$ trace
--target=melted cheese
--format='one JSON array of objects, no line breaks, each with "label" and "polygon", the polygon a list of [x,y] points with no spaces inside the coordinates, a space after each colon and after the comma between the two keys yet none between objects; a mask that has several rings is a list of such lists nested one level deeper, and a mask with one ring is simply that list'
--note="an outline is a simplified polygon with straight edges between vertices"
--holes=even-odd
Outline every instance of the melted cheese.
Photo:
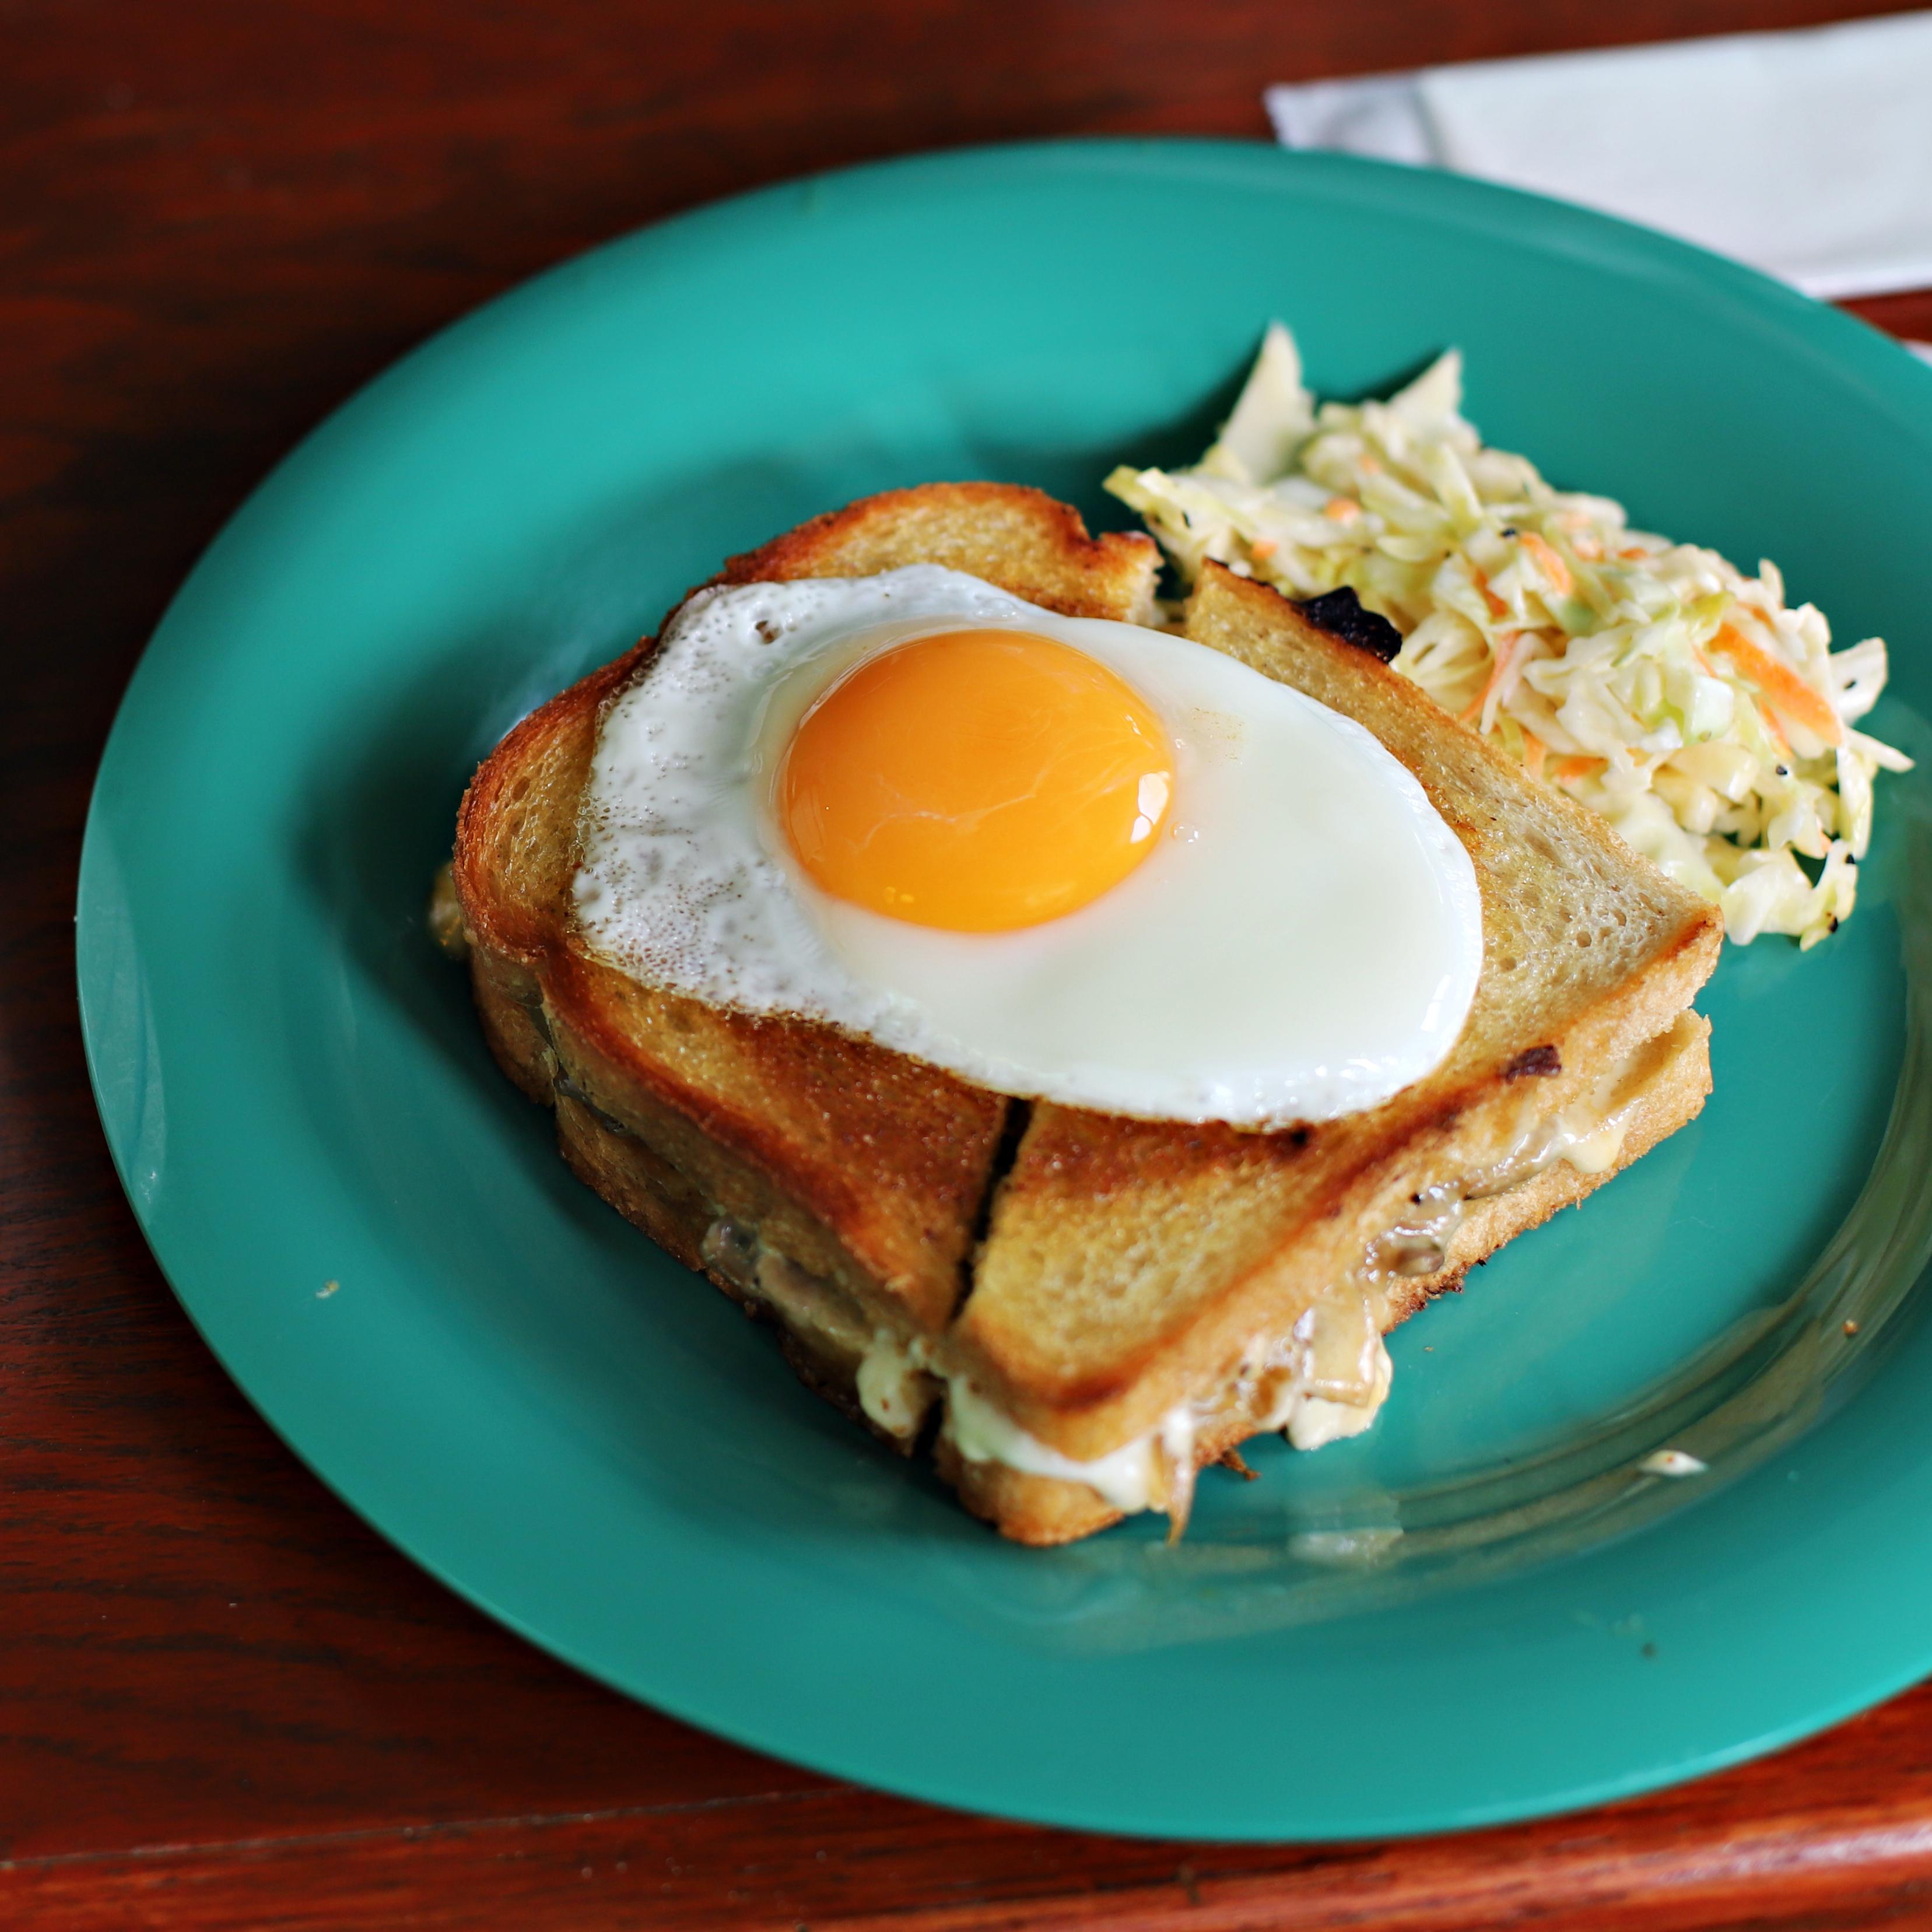
[{"label": "melted cheese", "polygon": [[[948,1379],[946,1434],[962,1457],[969,1462],[995,1462],[1025,1473],[1084,1484],[1125,1514],[1148,1509],[1161,1490],[1166,1470],[1192,1466],[1193,1418],[1190,1405],[1178,1405],[1154,1429],[1096,1460],[1078,1461],[1037,1441],[962,1377]],[[1159,1459],[1165,1454],[1168,1459],[1165,1469]]]},{"label": "melted cheese", "polygon": [[1026,1473],[1083,1484],[1114,1508],[1130,1514],[1154,1506],[1163,1496],[1170,1514],[1184,1515],[1194,1472],[1193,1450],[1199,1433],[1244,1410],[1254,1417],[1252,1432],[1284,1431],[1298,1448],[1311,1448],[1361,1432],[1370,1426],[1389,1388],[1392,1366],[1366,1298],[1359,1293],[1327,1297],[1304,1312],[1286,1337],[1257,1336],[1226,1383],[1207,1398],[1191,1398],[1172,1407],[1153,1428],[1097,1460],[1078,1461],[1038,1441],[962,1378],[948,1379],[946,1435],[967,1462],[998,1462]]},{"label": "melted cheese", "polygon": [[767,1246],[745,1225],[720,1216],[707,1228],[701,1248],[703,1259],[748,1295],[770,1308],[795,1334],[834,1356],[857,1359],[854,1374],[857,1396],[865,1415],[886,1433],[903,1440],[916,1436],[938,1393],[938,1385],[922,1366],[917,1342],[904,1343],[888,1329],[872,1325],[855,1301],[840,1289]]},{"label": "melted cheese", "polygon": [[905,1439],[916,1433],[936,1395],[935,1384],[920,1366],[913,1348],[903,1346],[889,1330],[876,1330],[864,1348],[856,1374],[856,1390],[863,1412],[875,1425],[892,1436]]}]

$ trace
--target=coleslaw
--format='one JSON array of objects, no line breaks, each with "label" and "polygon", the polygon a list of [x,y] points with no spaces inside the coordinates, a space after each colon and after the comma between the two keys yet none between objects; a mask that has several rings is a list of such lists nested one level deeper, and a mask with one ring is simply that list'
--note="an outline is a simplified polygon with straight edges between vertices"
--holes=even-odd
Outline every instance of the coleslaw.
[{"label": "coleslaw", "polygon": [[1720,908],[1732,941],[1780,932],[1814,946],[1851,914],[1871,829],[1876,772],[1910,770],[1910,758],[1854,728],[1880,696],[1888,675],[1885,643],[1873,638],[1834,652],[1826,619],[1814,606],[1786,607],[1781,574],[1768,560],[1749,578],[1714,551],[1629,528],[1623,508],[1610,498],[1552,489],[1526,458],[1486,446],[1461,414],[1461,358],[1453,350],[1388,401],[1314,404],[1292,336],[1276,322],[1221,437],[1190,470],[1115,470],[1106,488],[1138,512],[1189,583],[1210,559],[1304,601],[1346,587],[1402,634],[1394,667],[1527,770],[1602,814],[1632,847]]}]

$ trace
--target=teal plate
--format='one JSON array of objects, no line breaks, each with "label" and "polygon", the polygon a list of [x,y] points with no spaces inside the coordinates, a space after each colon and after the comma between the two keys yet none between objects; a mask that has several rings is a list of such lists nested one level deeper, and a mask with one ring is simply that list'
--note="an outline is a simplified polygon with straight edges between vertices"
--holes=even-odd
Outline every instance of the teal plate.
[{"label": "teal plate", "polygon": [[[1251,1486],[1212,1474],[1180,1546],[1146,1520],[1058,1552],[1006,1546],[796,1384],[770,1340],[580,1187],[482,1048],[461,980],[427,945],[420,911],[466,775],[514,719],[631,640],[725,555],[866,491],[938,477],[1033,482],[1119,524],[1097,484],[1114,461],[1181,459],[1202,446],[1270,316],[1290,321],[1325,392],[1380,388],[1450,343],[1467,351],[1473,418],[1561,481],[1618,495],[1641,524],[1781,564],[1847,641],[1876,632],[1893,642],[1895,684],[1870,728],[1931,752],[1932,662],[1920,638],[1932,493],[1932,374],[1856,322],[1687,247],[1568,208],[1434,174],[1213,142],[1101,142],[927,158],[778,188],[638,234],[544,276],[439,336],[324,424],[245,505],[180,592],[133,680],[99,774],[80,881],[79,967],[92,1076],[121,1176],[162,1265],[211,1346],[289,1444],[368,1520],[455,1590],[561,1658],[680,1717],[824,1770],[948,1804],[1086,1828],[1234,1838],[1334,1838],[1470,1826],[1628,1794],[1760,1752],[1865,1706],[1932,1669],[1932,1332],[1912,1288],[1928,1257],[1928,784],[1888,778],[1858,917],[1808,956],[1774,939],[1728,956],[1709,991],[1717,1093],[1701,1118],[1585,1207],[1529,1237],[1395,1337],[1395,1396],[1370,1436],[1301,1460],[1270,1444]],[[1675,1483],[1634,1466],[1666,1444],[1711,1466]]]}]

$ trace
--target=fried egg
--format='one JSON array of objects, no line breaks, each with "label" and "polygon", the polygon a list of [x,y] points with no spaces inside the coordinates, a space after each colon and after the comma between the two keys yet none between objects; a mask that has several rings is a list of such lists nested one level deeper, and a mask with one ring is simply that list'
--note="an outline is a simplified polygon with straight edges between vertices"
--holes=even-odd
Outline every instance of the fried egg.
[{"label": "fried egg", "polygon": [[1269,1128],[1369,1108],[1431,1071],[1450,1051],[1474,993],[1482,949],[1480,895],[1470,857],[1409,772],[1360,725],[1219,652],[1146,627],[1058,616],[962,574],[924,565],[860,579],[753,584],[701,591],[679,611],[640,674],[605,712],[582,806],[574,904],[582,941],[592,953],[644,981],[740,1012],[819,1021],[1004,1093],[1144,1118]]}]

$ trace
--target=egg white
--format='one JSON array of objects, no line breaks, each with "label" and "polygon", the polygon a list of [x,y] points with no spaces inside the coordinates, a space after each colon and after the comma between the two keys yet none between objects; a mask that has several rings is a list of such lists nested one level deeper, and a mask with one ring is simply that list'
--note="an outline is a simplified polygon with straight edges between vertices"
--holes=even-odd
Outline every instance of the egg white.
[{"label": "egg white", "polygon": [[[604,716],[582,809],[575,910],[589,949],[639,978],[725,1007],[824,1022],[1002,1092],[1136,1116],[1266,1127],[1330,1118],[1376,1104],[1432,1070],[1452,1048],[1472,999],[1482,958],[1480,896],[1470,858],[1405,767],[1355,723],[1205,646],[1132,625],[1060,617],[964,574],[922,565],[872,578],[736,586],[703,592],[680,612],[646,668]],[[1176,752],[1174,800],[1154,851],[1122,881],[1082,909],[1026,929],[992,934],[946,932],[895,920],[830,897],[802,873],[775,824],[771,796],[784,745],[811,703],[856,662],[912,637],[962,625],[1006,626],[1055,637],[1114,668],[1162,718]]]}]

